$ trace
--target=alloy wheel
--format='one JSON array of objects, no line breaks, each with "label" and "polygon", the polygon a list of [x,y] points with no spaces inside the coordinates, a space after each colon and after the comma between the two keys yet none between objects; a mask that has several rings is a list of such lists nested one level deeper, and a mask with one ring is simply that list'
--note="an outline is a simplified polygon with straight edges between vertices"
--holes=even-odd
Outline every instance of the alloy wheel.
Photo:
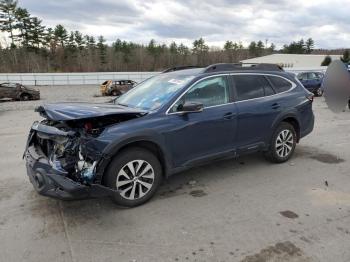
[{"label": "alloy wheel", "polygon": [[287,129],[285,129],[280,132],[277,137],[275,146],[277,155],[282,158],[284,158],[286,157],[292,152],[293,148],[294,141],[293,135],[291,131]]},{"label": "alloy wheel", "polygon": [[135,200],[141,198],[147,194],[151,189],[153,185],[155,177],[154,170],[148,162],[144,160],[132,160],[122,167],[118,173],[116,181],[116,189],[120,191],[120,196],[128,200]]}]

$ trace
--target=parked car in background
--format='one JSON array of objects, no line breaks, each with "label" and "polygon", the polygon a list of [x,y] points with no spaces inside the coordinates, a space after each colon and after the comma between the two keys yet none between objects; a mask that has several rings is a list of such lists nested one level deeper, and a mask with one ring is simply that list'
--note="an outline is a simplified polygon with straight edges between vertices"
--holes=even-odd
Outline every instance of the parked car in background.
[{"label": "parked car in background", "polygon": [[136,82],[131,80],[108,80],[104,82],[103,82],[100,87],[101,94],[104,96],[119,96],[123,94],[133,88],[136,84]]},{"label": "parked car in background", "polygon": [[18,83],[1,83],[0,86],[0,99],[4,99],[5,98],[15,100],[20,100],[24,101],[31,100],[39,100],[40,98],[40,91],[33,88],[30,88]]},{"label": "parked car in background", "polygon": [[29,134],[24,155],[26,159],[27,173],[33,186],[40,194],[63,199],[72,199],[105,196],[110,196],[119,205],[131,207],[143,204],[154,195],[162,179],[192,167],[213,161],[260,151],[272,162],[281,163],[290,159],[298,142],[313,130],[314,122],[314,115],[312,110],[313,94],[307,91],[293,75],[285,72],[278,65],[262,64],[254,64],[246,67],[241,64],[215,64],[205,68],[192,68],[170,69],[139,84],[133,89],[116,99],[111,104],[67,103],[46,104],[36,109],[44,119],[33,124]]},{"label": "parked car in background", "polygon": [[298,74],[297,77],[301,82],[307,90],[313,93],[317,96],[321,96],[323,95],[323,91],[321,87],[324,76],[324,74],[320,72],[304,72]]}]

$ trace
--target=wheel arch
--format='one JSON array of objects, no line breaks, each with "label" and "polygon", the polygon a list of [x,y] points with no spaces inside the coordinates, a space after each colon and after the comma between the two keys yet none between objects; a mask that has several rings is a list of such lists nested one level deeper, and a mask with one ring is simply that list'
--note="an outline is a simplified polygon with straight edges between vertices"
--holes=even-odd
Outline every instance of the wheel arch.
[{"label": "wheel arch", "polygon": [[288,123],[292,125],[296,133],[297,137],[297,143],[299,142],[300,138],[300,124],[296,115],[292,114],[287,114],[279,119],[279,120],[275,122],[273,130],[275,130],[278,126],[280,123],[284,122]]},{"label": "wheel arch", "polygon": [[100,166],[104,167],[100,171],[100,177],[102,183],[104,183],[104,175],[109,166],[112,162],[113,158],[119,154],[119,153],[128,148],[135,147],[146,149],[155,155],[159,161],[161,165],[163,177],[167,177],[169,174],[170,166],[170,162],[164,149],[158,142],[148,138],[133,138],[135,139],[128,140],[111,148],[107,153],[108,157],[104,158]]},{"label": "wheel arch", "polygon": [[[297,137],[297,142],[299,142],[301,134],[299,133],[301,132],[300,127],[300,123],[296,115],[292,113],[281,116],[277,119],[276,120],[273,125],[271,130],[275,130],[281,122],[286,122],[292,125],[295,130]],[[269,141],[271,140],[271,135],[272,137],[273,131],[272,133],[270,136]]]},{"label": "wheel arch", "polygon": [[28,96],[29,100],[33,97],[32,96],[29,92],[21,92],[19,95],[19,99],[21,100],[26,94]]},{"label": "wheel arch", "polygon": [[291,124],[293,127],[296,133],[297,137],[297,142],[299,142],[300,138],[300,124],[298,120],[294,117],[290,117],[292,116],[284,118],[281,122],[285,122]]}]

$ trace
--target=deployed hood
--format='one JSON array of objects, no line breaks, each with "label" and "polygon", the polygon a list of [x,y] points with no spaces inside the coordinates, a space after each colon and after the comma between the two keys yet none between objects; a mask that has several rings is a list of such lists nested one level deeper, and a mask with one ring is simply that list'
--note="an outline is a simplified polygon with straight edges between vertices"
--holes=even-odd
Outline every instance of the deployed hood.
[{"label": "deployed hood", "polygon": [[82,119],[91,118],[110,115],[135,114],[143,115],[147,113],[147,111],[115,105],[113,104],[82,103],[76,102],[74,103],[66,102],[61,103],[45,104],[36,108],[35,111],[40,113],[44,117],[50,120],[59,121],[64,121]]}]

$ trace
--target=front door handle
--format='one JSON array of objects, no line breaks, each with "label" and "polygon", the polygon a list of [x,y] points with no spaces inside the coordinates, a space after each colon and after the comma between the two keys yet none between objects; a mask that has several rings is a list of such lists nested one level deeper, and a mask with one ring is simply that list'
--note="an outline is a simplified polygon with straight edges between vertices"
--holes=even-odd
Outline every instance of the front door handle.
[{"label": "front door handle", "polygon": [[223,118],[226,120],[232,119],[234,115],[232,112],[227,112],[229,113],[224,114]]}]

